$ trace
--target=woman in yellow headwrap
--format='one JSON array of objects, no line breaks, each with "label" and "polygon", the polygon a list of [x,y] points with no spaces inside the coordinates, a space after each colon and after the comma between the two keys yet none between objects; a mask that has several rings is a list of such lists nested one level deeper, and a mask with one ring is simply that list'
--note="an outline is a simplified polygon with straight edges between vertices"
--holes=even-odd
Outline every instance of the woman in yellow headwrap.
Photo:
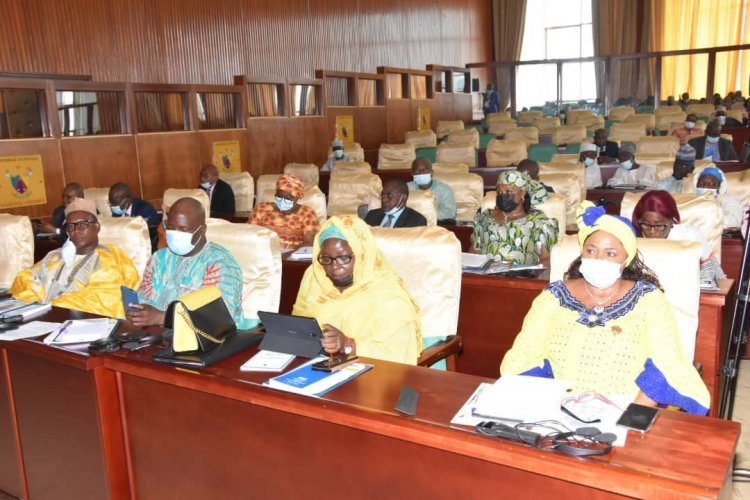
[{"label": "woman in yellow headwrap", "polygon": [[322,326],[324,350],[329,353],[340,352],[415,365],[420,354],[422,343],[418,307],[375,244],[373,236],[367,224],[356,216],[330,217],[314,242],[312,264],[305,272],[292,314],[315,317]]},{"label": "woman in yellow headwrap", "polygon": [[552,282],[535,300],[524,321],[522,330],[501,363],[501,374],[520,374],[546,377],[572,381],[576,391],[594,391],[605,395],[626,394],[642,404],[660,403],[677,406],[691,413],[707,414],[711,397],[681,344],[677,323],[671,306],[660,289],[658,279],[641,261],[637,253],[635,232],[630,221],[622,217],[606,215],[603,208],[584,201],[578,209],[578,237],[582,255],[572,263],[563,281]]},{"label": "woman in yellow headwrap", "polygon": [[304,196],[304,188],[302,180],[295,174],[283,174],[277,179],[275,196],[273,203],[268,202],[258,203],[250,216],[249,223],[262,226],[270,229],[277,233],[280,239],[281,245],[284,249],[296,249],[303,245],[311,245],[319,226],[318,216],[312,208],[296,203]]}]

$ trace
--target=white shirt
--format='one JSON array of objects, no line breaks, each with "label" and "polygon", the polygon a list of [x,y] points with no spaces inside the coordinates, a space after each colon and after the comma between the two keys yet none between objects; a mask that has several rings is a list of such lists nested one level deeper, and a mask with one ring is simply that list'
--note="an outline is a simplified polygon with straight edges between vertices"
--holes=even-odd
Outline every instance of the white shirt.
[{"label": "white shirt", "polygon": [[596,163],[588,167],[585,167],[585,180],[587,189],[591,189],[601,187],[603,183],[601,175],[601,170],[598,164]]},{"label": "white shirt", "polygon": [[656,176],[656,170],[655,166],[647,164],[640,164],[638,169],[632,170],[627,170],[621,167],[616,170],[613,176],[608,182],[608,186],[629,185],[642,185],[651,188],[655,187],[657,183]]}]

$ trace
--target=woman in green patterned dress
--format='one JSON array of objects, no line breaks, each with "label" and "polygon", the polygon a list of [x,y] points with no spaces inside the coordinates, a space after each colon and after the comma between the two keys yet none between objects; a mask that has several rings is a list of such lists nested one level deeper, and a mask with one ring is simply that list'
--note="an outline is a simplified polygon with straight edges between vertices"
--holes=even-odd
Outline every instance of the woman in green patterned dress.
[{"label": "woman in green patterned dress", "polygon": [[490,255],[497,259],[521,265],[541,263],[549,267],[549,251],[558,239],[557,220],[546,217],[542,212],[531,207],[531,196],[529,191],[535,187],[526,173],[513,170],[505,170],[498,176],[496,208],[479,212],[474,220],[474,230],[472,234],[470,252]]}]

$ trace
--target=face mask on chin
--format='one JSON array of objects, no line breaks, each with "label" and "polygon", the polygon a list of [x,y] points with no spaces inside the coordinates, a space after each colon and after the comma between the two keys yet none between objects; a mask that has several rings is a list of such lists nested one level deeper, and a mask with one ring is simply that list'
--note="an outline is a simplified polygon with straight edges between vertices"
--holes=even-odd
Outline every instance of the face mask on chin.
[{"label": "face mask on chin", "polygon": [[579,269],[586,282],[598,289],[606,289],[612,286],[621,276],[621,264],[610,261],[597,259],[583,258]]},{"label": "face mask on chin", "polygon": [[384,212],[387,215],[395,215],[395,214],[401,207],[400,205],[403,199],[403,194],[399,199],[399,200],[394,207],[389,210]]},{"label": "face mask on chin", "polygon": [[719,142],[720,137],[718,136],[710,136],[710,135],[706,137],[706,141],[711,144],[715,144]]}]

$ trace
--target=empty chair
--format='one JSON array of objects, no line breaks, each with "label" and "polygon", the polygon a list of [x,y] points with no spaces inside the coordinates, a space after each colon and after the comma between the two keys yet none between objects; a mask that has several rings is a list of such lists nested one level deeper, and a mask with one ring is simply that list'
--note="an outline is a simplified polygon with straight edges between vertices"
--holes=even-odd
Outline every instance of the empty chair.
[{"label": "empty chair", "polygon": [[238,212],[247,212],[252,210],[255,196],[253,177],[248,172],[244,171],[242,172],[229,172],[231,173],[220,172],[220,178],[230,185],[234,194],[235,202],[235,210]]},{"label": "empty chair", "polygon": [[509,130],[517,127],[516,122],[511,120],[497,120],[488,124],[488,133],[493,134],[497,137],[503,137],[506,133]]},{"label": "empty chair", "polygon": [[577,125],[582,125],[586,127],[586,131],[593,134],[597,129],[604,128],[605,124],[604,117],[596,115],[589,117],[581,118],[577,123]]},{"label": "empty chair", "polygon": [[437,135],[431,129],[425,129],[423,130],[406,132],[405,137],[405,143],[413,145],[416,149],[430,147],[437,147]]},{"label": "empty chair", "polygon": [[412,163],[416,157],[415,149],[413,145],[409,144],[382,144],[379,149],[378,156],[378,170],[410,169]]},{"label": "empty chair", "polygon": [[725,172],[725,177],[728,184],[728,188],[727,195],[735,197],[739,199],[743,207],[746,207],[750,205],[750,170],[746,169],[738,172]]},{"label": "empty chair", "polygon": [[694,103],[688,105],[686,111],[687,114],[694,114],[699,117],[703,116],[708,117],[712,115],[715,111],[715,106],[712,104],[704,103],[706,104]]},{"label": "empty chair", "polygon": [[332,172],[339,173],[363,173],[368,174],[372,173],[372,169],[370,163],[362,161],[361,162],[339,162],[335,164],[332,168]]},{"label": "empty chair", "polygon": [[449,134],[452,130],[462,130],[465,128],[463,120],[439,120],[436,125],[436,134],[438,139],[441,139]]},{"label": "empty chair", "polygon": [[111,188],[105,187],[84,188],[84,198],[94,201],[99,215],[109,217],[112,215],[110,208],[108,196],[109,190]]},{"label": "empty chair", "polygon": [[580,153],[558,153],[554,155],[549,163],[567,163],[578,164],[580,157]]},{"label": "empty chair", "polygon": [[432,164],[434,175],[449,174],[469,173],[469,165],[464,163],[452,162],[437,162]]},{"label": "empty chair", "polygon": [[[284,173],[296,174],[302,181],[305,188],[306,189],[313,186],[318,186],[319,182],[319,168],[314,164],[288,163],[284,168]],[[342,163],[341,161],[336,163]]]},{"label": "empty chair", "polygon": [[456,221],[472,221],[477,211],[481,206],[484,190],[484,180],[480,175],[471,173],[443,173],[435,170],[435,165],[433,165],[433,172],[436,179],[448,185],[453,192],[457,210]]},{"label": "empty chair", "polygon": [[526,144],[522,141],[492,140],[488,146],[486,153],[487,167],[501,167],[505,166],[516,165],[522,160],[527,158]]},{"label": "empty chair", "polygon": [[528,147],[528,158],[535,161],[540,162],[548,162],[552,161],[553,156],[557,154],[558,148],[553,144],[534,144]]},{"label": "empty chair", "polygon": [[550,117],[545,117],[538,119],[534,121],[533,125],[539,129],[540,135],[551,135],[554,131],[555,128],[561,125],[559,117],[554,116]]},{"label": "empty chair", "polygon": [[379,201],[382,190],[382,182],[379,176],[371,174],[341,173],[331,174],[329,185],[328,200],[328,216],[348,214],[357,214],[359,206],[363,204],[370,204],[372,200],[376,199]]},{"label": "empty chair", "polygon": [[100,219],[99,243],[113,245],[117,247],[130,258],[140,277],[144,276],[143,272],[152,253],[152,247],[147,224],[142,217],[131,218],[127,217],[109,217]]},{"label": "empty chair", "polygon": [[645,114],[638,114],[632,115],[625,119],[624,123],[630,123],[643,124],[647,130],[653,130],[656,125],[656,118],[654,114],[649,113]]},{"label": "empty chair", "polygon": [[176,201],[182,198],[189,197],[198,200],[204,208],[206,218],[209,218],[210,214],[210,202],[208,196],[204,190],[200,189],[179,189],[171,188],[166,190],[165,190],[162,201],[162,207],[164,215],[163,219],[166,220],[169,209]]},{"label": "empty chair", "polygon": [[493,121],[497,121],[512,120],[511,113],[507,111],[497,111],[499,112],[489,113],[486,118],[487,124]]},{"label": "empty chair", "polygon": [[529,126],[523,127],[512,128],[506,131],[505,138],[507,140],[520,140],[524,142],[528,148],[539,143],[539,129],[533,126]]},{"label": "empty chair", "polygon": [[582,122],[589,121],[587,120],[595,116],[592,110],[582,109],[573,109],[567,111],[566,118],[566,124],[569,125],[583,124]]},{"label": "empty chair", "polygon": [[635,114],[635,109],[631,106],[619,106],[611,109],[607,117],[609,120],[614,121],[620,122],[624,121],[627,117]]},{"label": "empty chair", "polygon": [[468,143],[472,144],[475,148],[479,148],[480,142],[479,132],[474,128],[468,128],[470,129],[456,130],[452,131],[447,135],[446,139],[448,142],[459,143]]},{"label": "empty chair", "polygon": [[436,155],[436,161],[442,163],[462,163],[467,164],[471,168],[476,167],[476,150],[472,143],[463,143],[443,142],[438,145]]},{"label": "empty chair", "polygon": [[653,154],[661,154],[674,156],[679,148],[679,139],[674,136],[661,136],[655,137],[647,136],[639,139],[636,143],[636,154],[644,153]]},{"label": "empty chair", "polygon": [[624,123],[614,123],[610,129],[610,140],[617,139],[623,142],[628,142],[635,143],[642,137],[646,136],[646,125],[642,123]]},{"label": "empty chair", "polygon": [[256,198],[258,202],[271,201],[271,200],[266,199],[267,197],[266,193],[270,192],[275,194],[276,187],[276,183],[280,175],[281,174],[263,174],[258,177],[256,184]]},{"label": "empty chair", "polygon": [[519,126],[525,126],[534,125],[535,121],[544,117],[541,111],[523,111],[518,113],[518,117],[517,121]]},{"label": "empty chair", "polygon": [[552,133],[552,143],[558,145],[565,144],[580,143],[587,137],[586,128],[582,125],[566,125],[555,127]]},{"label": "empty chair", "polygon": [[656,114],[656,122],[655,126],[657,130],[664,131],[668,130],[673,123],[678,123],[680,127],[685,121],[687,114],[681,111],[678,113],[672,112],[668,113]]},{"label": "empty chair", "polygon": [[585,176],[584,166],[580,163],[575,165],[556,164],[548,165],[544,165],[540,164],[540,172],[539,177],[540,181],[554,189],[554,192],[566,199],[566,221],[571,221],[571,225],[575,223],[576,211],[582,200],[586,199]]},{"label": "empty chair", "polygon": [[[17,274],[22,270],[31,267],[34,263],[34,235],[30,219],[26,216],[13,215],[5,213],[0,213],[0,253],[3,257],[3,264],[0,268],[0,288],[10,288]],[[147,240],[150,251],[150,243],[147,236]]]}]

